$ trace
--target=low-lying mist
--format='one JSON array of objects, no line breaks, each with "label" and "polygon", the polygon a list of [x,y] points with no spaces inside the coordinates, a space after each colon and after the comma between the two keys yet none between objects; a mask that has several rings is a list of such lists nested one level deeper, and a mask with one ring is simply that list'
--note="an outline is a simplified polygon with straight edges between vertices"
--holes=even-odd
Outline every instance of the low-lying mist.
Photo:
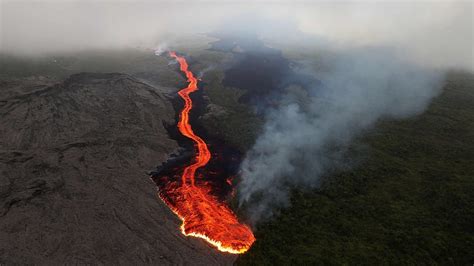
[{"label": "low-lying mist", "polygon": [[[261,37],[274,39],[288,45],[305,43],[309,45],[321,45],[317,40],[329,41],[333,45],[387,45],[395,47],[419,62],[442,67],[455,67],[473,70],[473,4],[469,1],[403,1],[386,3],[382,1],[367,2],[354,0],[346,2],[302,1],[281,0],[277,1],[227,1],[217,2],[201,0],[165,1],[127,0],[123,1],[93,0],[82,1],[72,0],[61,1],[13,0],[1,0],[0,9],[0,52],[7,53],[33,55],[92,49],[136,48],[137,47],[152,48],[164,42],[172,46],[174,41],[188,35],[203,34],[222,29],[224,24],[230,30],[244,32],[251,30],[257,30]],[[294,29],[314,37],[302,39],[299,34],[294,34]]]}]

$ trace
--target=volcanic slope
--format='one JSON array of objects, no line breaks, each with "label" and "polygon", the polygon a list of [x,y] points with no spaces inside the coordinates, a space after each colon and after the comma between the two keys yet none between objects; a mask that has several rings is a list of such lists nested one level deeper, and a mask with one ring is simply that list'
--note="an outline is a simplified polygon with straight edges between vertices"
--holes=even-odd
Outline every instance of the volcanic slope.
[{"label": "volcanic slope", "polygon": [[40,78],[1,80],[0,86],[0,231],[0,264],[168,264],[192,264],[215,265],[230,264],[235,257],[219,253],[199,240],[184,237],[177,229],[181,223],[157,197],[155,185],[145,173],[166,159],[167,154],[176,151],[177,143],[169,138],[164,124],[174,124],[175,112],[162,90],[142,83],[129,75],[113,73],[82,73],[73,75],[62,82]]}]

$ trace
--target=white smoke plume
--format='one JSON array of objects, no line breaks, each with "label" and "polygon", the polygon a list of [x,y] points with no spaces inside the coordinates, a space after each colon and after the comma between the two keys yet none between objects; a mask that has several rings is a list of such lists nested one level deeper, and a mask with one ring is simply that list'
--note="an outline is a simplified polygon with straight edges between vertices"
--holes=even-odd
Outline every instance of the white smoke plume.
[{"label": "white smoke plume", "polygon": [[268,112],[263,131],[241,165],[242,179],[238,189],[241,204],[246,204],[251,222],[255,223],[273,215],[274,211],[289,204],[289,190],[293,187],[317,187],[322,176],[331,170],[342,166],[344,148],[362,131],[369,128],[379,119],[392,118],[402,118],[422,112],[430,101],[439,91],[442,75],[438,72],[425,70],[402,60],[385,49],[366,48],[342,52],[331,58],[328,71],[315,74],[322,84],[310,90],[307,95],[302,96],[289,92],[284,95],[286,104]]},{"label": "white smoke plume", "polygon": [[169,49],[168,45],[166,44],[168,43],[162,42],[164,43],[160,43],[154,50],[155,55],[159,56],[168,51]]}]

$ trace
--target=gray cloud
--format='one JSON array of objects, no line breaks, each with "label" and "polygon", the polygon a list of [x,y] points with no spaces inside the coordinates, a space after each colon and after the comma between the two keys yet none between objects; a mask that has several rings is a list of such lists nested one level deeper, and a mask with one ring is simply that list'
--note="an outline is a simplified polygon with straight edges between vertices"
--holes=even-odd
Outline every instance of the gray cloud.
[{"label": "gray cloud", "polygon": [[[298,1],[200,1],[196,0],[168,2],[164,1],[29,1],[0,0],[1,24],[0,51],[21,54],[33,54],[101,48],[146,47],[152,48],[165,40],[170,44],[176,39],[186,35],[212,31],[222,26],[222,21],[234,19],[235,27],[243,31],[256,28],[255,19],[241,19],[243,14],[255,17],[263,18],[257,28],[264,37],[272,38],[289,45],[302,42],[299,37],[290,33],[285,25],[292,23],[301,31],[328,41],[333,45],[390,45],[398,48],[404,53],[410,53],[410,57],[427,64],[443,67],[458,67],[473,70],[473,3],[469,1],[405,1],[386,3],[382,1],[352,1],[344,2]],[[318,45],[312,42],[305,42],[307,46]],[[266,25],[264,21],[274,21]],[[272,25],[278,20],[278,25]]]}]

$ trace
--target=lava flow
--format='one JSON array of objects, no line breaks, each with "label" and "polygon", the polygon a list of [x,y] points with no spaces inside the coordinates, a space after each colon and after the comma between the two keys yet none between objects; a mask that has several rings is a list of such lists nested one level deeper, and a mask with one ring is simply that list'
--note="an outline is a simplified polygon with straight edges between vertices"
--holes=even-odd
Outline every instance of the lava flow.
[{"label": "lava flow", "polygon": [[201,177],[196,182],[196,170],[206,165],[211,158],[211,154],[205,141],[194,133],[189,121],[189,113],[193,106],[193,102],[189,94],[198,90],[198,80],[188,68],[187,62],[185,58],[178,55],[174,52],[169,52],[169,55],[177,60],[180,65],[180,69],[186,76],[188,82],[188,86],[178,92],[179,96],[184,100],[184,107],[181,112],[179,121],[177,126],[180,132],[185,136],[193,141],[197,150],[192,162],[189,166],[185,167],[181,177],[181,182],[168,182],[165,186],[161,188],[159,193],[160,197],[182,221],[181,230],[184,235],[198,237],[203,239],[214,246],[221,251],[237,254],[246,252],[251,246],[256,239],[248,226],[239,222],[236,216],[224,201],[219,200],[216,196],[212,194],[212,189],[207,182],[202,182]]}]

